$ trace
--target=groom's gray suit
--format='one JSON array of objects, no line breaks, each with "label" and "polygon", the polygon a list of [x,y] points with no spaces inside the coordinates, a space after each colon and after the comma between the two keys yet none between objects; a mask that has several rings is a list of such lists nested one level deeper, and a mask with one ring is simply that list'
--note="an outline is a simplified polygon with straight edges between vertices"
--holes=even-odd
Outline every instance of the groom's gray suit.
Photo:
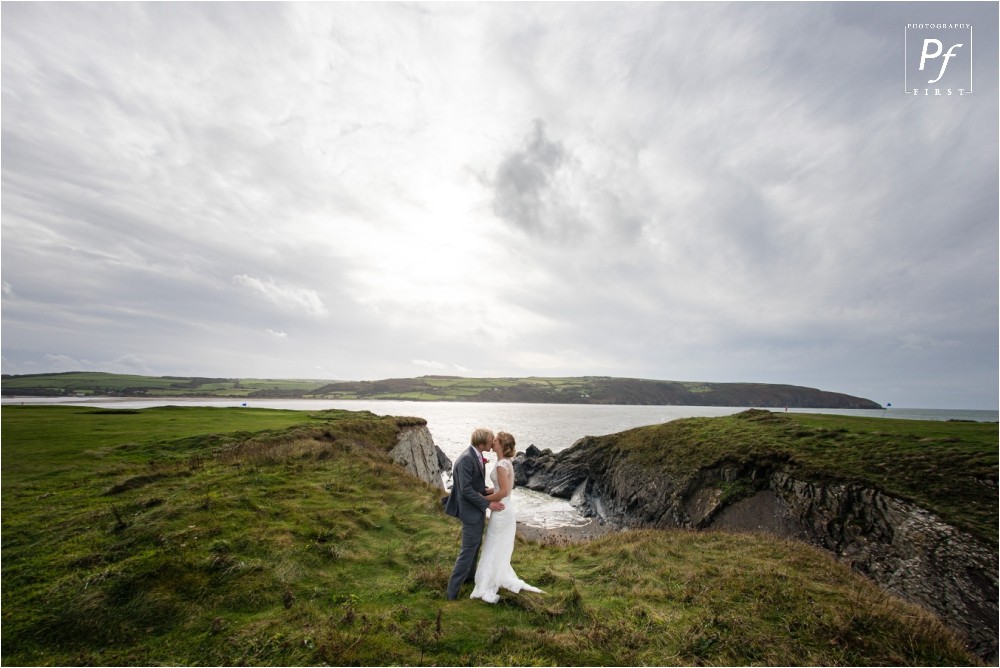
[{"label": "groom's gray suit", "polygon": [[447,595],[450,600],[456,599],[464,582],[474,578],[477,557],[482,541],[485,524],[485,513],[490,504],[483,495],[486,491],[485,480],[485,468],[480,452],[474,447],[470,446],[456,459],[453,469],[453,485],[445,507],[445,513],[461,520],[463,525],[461,549],[448,585]]}]

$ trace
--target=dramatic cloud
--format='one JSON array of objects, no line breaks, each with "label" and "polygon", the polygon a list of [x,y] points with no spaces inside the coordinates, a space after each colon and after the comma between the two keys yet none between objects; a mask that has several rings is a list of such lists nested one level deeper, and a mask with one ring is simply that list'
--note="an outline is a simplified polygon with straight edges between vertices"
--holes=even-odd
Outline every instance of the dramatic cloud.
[{"label": "dramatic cloud", "polygon": [[544,132],[544,122],[536,119],[523,148],[508,155],[499,166],[496,178],[494,210],[497,215],[523,228],[530,233],[543,233],[546,223],[559,218],[557,210],[561,203],[549,201],[554,189],[551,183],[566,157],[565,152],[561,145],[548,141]]},{"label": "dramatic cloud", "polygon": [[[997,6],[990,3],[666,3],[5,3],[2,8],[2,309],[4,373],[93,369],[172,374],[362,379],[440,373],[468,375],[611,375],[684,380],[782,382],[852,393],[900,406],[998,407],[998,259]],[[904,29],[911,23],[972,24],[975,40],[953,72],[956,91],[971,64],[976,88],[972,94],[927,96],[903,93]]]}]

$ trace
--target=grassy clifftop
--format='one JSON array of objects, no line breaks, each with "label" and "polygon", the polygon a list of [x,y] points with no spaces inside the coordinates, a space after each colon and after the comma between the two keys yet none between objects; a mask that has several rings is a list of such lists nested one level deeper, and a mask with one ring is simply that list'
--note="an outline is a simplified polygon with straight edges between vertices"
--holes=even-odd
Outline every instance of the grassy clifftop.
[{"label": "grassy clifftop", "polygon": [[58,396],[79,394],[88,395],[125,396],[301,398],[542,403],[652,405],[698,405],[755,407],[844,408],[882,408],[878,404],[867,399],[805,387],[758,383],[709,383],[598,377],[554,378],[469,378],[442,376],[364,381],[334,381],[156,377],[93,373],[62,373],[37,375],[5,376],[2,383],[3,396]]},{"label": "grassy clifftop", "polygon": [[5,663],[21,665],[252,664],[623,665],[655,664],[878,665],[974,664],[956,639],[931,616],[885,594],[813,548],[769,538],[718,533],[636,532],[612,535],[582,546],[553,547],[519,542],[513,562],[521,577],[546,589],[546,594],[503,595],[501,604],[445,600],[446,581],[458,547],[459,525],[442,513],[436,491],[412,479],[386,457],[398,426],[394,419],[341,411],[315,413],[243,409],[171,408],[123,411],[43,406],[3,408],[3,647]]},{"label": "grassy clifftop", "polygon": [[886,419],[836,415],[788,414],[752,410],[731,416],[712,418],[689,418],[589,439],[594,450],[621,453],[620,466],[632,462],[653,475],[684,477],[725,461],[782,461],[785,467],[811,480],[857,481],[932,511],[951,525],[964,529],[989,544],[997,545],[998,504],[997,495],[998,457],[997,424]]}]

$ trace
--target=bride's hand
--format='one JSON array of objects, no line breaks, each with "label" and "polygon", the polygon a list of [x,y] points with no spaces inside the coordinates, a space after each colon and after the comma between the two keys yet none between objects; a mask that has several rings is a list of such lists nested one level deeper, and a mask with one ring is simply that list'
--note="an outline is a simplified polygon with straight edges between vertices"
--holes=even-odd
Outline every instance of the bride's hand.
[{"label": "bride's hand", "polygon": [[494,491],[495,491],[493,487],[487,487],[484,492],[484,496],[488,496],[494,493]]}]

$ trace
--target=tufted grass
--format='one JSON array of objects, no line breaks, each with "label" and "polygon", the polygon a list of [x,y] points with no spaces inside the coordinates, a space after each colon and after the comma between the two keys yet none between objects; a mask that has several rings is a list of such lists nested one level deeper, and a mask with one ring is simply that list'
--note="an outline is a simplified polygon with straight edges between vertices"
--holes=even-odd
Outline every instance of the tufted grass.
[{"label": "tufted grass", "polygon": [[459,525],[441,511],[438,492],[408,476],[386,456],[398,425],[394,419],[337,410],[319,413],[194,408],[99,411],[69,407],[3,407],[3,652],[6,665],[975,665],[952,634],[926,612],[888,596],[820,552],[804,545],[748,535],[650,531],[613,534],[587,544],[554,547],[518,541],[514,563],[520,577],[545,589],[546,594],[503,594],[500,604],[445,600],[446,582],[458,548]]},{"label": "tufted grass", "polygon": [[596,447],[607,448],[623,453],[626,460],[675,476],[683,476],[724,461],[768,460],[786,462],[785,466],[807,479],[857,481],[912,502],[941,516],[946,521],[991,544],[997,545],[998,506],[997,489],[998,461],[998,432],[996,423],[927,421],[812,414],[782,413],[753,410],[726,417],[685,419],[594,438]]}]

